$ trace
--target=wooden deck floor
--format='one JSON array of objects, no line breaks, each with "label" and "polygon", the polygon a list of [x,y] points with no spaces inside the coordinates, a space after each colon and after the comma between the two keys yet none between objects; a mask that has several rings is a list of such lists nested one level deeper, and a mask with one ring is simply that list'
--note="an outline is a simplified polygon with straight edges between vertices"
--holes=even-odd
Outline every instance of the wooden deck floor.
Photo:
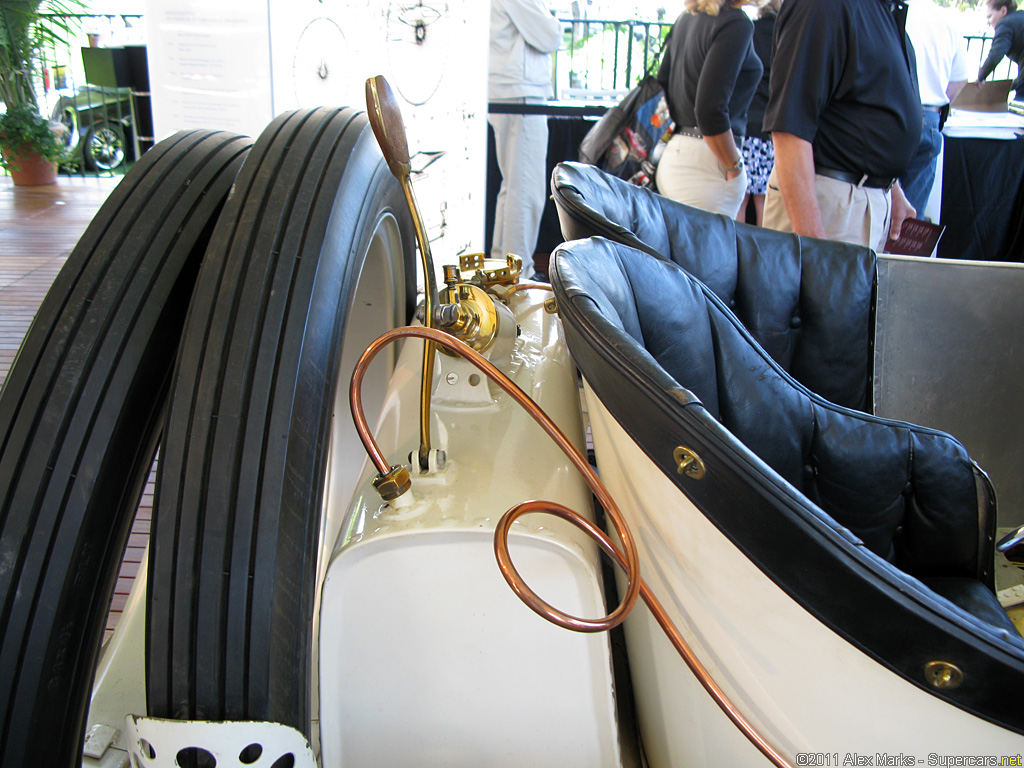
[{"label": "wooden deck floor", "polygon": [[[57,184],[35,187],[15,187],[8,176],[0,178],[0,383],[5,379],[22,340],[46,292],[94,215],[119,180],[115,178],[59,177]],[[136,517],[120,574],[107,625],[107,635],[111,633],[120,615],[147,543],[152,505],[152,476]]]}]

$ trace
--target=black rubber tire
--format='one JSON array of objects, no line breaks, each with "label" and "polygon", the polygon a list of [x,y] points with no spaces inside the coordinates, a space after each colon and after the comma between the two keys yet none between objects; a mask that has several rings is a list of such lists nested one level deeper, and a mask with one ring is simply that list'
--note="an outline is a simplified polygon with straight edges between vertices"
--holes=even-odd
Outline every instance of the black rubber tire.
[{"label": "black rubber tire", "polygon": [[84,135],[82,142],[82,150],[84,163],[87,170],[103,172],[113,171],[121,167],[130,155],[125,129],[115,121],[99,120],[91,125]]},{"label": "black rubber tire", "polygon": [[[337,386],[346,387],[349,371],[339,372],[341,356],[357,345],[344,339],[353,314],[353,294],[377,223],[396,233],[395,309],[390,326],[408,321],[415,297],[414,232],[399,184],[390,174],[362,111],[321,108],[281,114],[258,138],[217,227],[194,296],[175,377],[157,481],[149,571],[147,679],[149,715],[180,719],[272,721],[289,725],[309,735],[312,626],[322,498]],[[346,410],[336,418],[352,421]]]},{"label": "black rubber tire", "polygon": [[174,359],[194,281],[215,221],[251,140],[219,132],[199,131],[178,134],[155,146],[114,189],[82,236],[40,307],[0,395],[0,733],[0,766],[78,766],[93,674],[123,552],[160,431]]}]

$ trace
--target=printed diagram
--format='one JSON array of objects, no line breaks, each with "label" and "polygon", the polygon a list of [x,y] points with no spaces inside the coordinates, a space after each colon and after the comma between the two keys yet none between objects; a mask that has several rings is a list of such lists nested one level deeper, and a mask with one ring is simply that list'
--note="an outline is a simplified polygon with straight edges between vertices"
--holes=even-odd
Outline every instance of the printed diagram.
[{"label": "printed diagram", "polygon": [[346,64],[348,60],[348,47],[344,34],[336,22],[323,16],[310,21],[302,31],[295,46],[292,67],[292,83],[296,104],[300,107],[309,107],[327,104],[340,103],[339,99],[349,84],[347,80],[351,75]]},{"label": "printed diagram", "polygon": [[431,3],[417,2],[392,2],[388,8],[386,22],[386,45],[391,71],[391,82],[396,91],[409,103],[417,106],[425,104],[437,91],[445,71],[448,53],[451,44],[449,32],[449,9],[446,3]]}]

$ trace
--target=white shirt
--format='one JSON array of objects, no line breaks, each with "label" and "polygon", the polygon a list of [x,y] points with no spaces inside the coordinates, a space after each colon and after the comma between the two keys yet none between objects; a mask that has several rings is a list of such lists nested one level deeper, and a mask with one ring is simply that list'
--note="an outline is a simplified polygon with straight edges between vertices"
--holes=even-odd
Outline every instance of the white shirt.
[{"label": "white shirt", "polygon": [[950,82],[966,81],[968,77],[966,55],[963,45],[963,35],[955,27],[953,19],[947,10],[938,6],[931,0],[909,0],[906,30],[916,54],[919,85],[922,105],[942,106],[950,102],[945,90]]},{"label": "white shirt", "polygon": [[559,49],[563,38],[562,26],[540,0],[491,0],[489,73],[489,99],[509,99],[526,97],[547,98],[552,95],[551,84],[552,76],[551,53]]}]

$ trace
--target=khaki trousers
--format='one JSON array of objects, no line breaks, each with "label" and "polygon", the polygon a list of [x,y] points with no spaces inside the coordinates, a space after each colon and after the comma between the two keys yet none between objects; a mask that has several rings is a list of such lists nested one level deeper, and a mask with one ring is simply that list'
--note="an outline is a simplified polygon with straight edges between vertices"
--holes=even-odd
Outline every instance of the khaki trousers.
[{"label": "khaki trousers", "polygon": [[[862,187],[820,175],[815,175],[815,191],[827,239],[870,247],[881,253],[887,238],[891,214],[891,194],[883,189]],[[776,172],[774,168],[769,177],[764,212],[764,227],[792,233],[793,229],[777,183]]]}]

